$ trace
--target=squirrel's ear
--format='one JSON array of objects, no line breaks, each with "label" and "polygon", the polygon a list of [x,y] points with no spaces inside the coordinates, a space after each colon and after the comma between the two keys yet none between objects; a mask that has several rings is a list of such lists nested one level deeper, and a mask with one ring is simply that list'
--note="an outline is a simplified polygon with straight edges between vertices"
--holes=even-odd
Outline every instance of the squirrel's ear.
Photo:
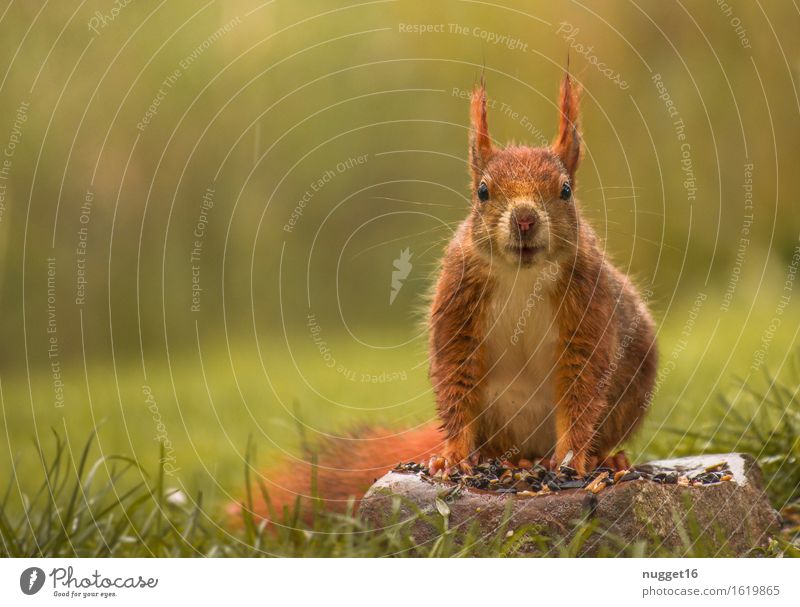
[{"label": "squirrel's ear", "polygon": [[486,107],[486,95],[484,78],[481,78],[480,82],[473,90],[471,101],[471,118],[470,141],[470,166],[473,174],[481,174],[492,153],[492,145],[488,130]]},{"label": "squirrel's ear", "polygon": [[581,138],[578,126],[579,89],[573,84],[568,73],[565,73],[561,83],[559,104],[560,114],[558,134],[553,144],[553,150],[563,163],[572,179],[579,164],[581,153]]}]

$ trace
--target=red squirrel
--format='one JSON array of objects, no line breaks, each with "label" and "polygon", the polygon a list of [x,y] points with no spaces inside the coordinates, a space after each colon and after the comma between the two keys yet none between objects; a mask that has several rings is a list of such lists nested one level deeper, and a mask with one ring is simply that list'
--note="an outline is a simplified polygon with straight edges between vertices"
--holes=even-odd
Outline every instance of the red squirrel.
[{"label": "red squirrel", "polygon": [[[446,248],[428,316],[430,373],[442,426],[428,426],[378,440],[376,430],[356,441],[338,439],[320,457],[317,472],[319,494],[334,508],[353,496],[360,498],[373,480],[400,461],[430,459],[431,472],[445,476],[456,466],[466,470],[481,458],[508,458],[508,454],[557,465],[566,459],[581,475],[601,464],[618,469],[630,467],[624,452],[612,453],[638,427],[648,406],[657,368],[655,326],[648,308],[629,278],[611,264],[593,228],[582,218],[575,194],[576,172],[583,152],[578,121],[579,92],[567,73],[560,84],[560,117],[557,135],[551,147],[495,146],[488,132],[485,85],[482,79],[472,93],[469,153],[472,198],[469,213]],[[280,504],[309,493],[308,474],[296,468],[271,478]]]}]

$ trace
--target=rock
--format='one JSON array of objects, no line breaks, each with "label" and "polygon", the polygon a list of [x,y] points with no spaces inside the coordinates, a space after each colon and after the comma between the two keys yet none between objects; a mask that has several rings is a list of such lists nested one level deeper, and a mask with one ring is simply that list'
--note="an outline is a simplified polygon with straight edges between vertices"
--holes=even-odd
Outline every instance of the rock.
[{"label": "rock", "polygon": [[[676,473],[680,476],[693,476],[720,462],[732,472],[733,480],[698,486],[685,486],[675,483],[660,483],[644,478],[610,486],[595,494],[582,489],[569,489],[546,495],[512,495],[467,488],[455,491],[455,483],[434,480],[409,472],[390,472],[375,482],[361,502],[359,514],[377,528],[409,518],[416,510],[429,516],[413,522],[412,532],[419,544],[438,538],[442,524],[432,524],[447,515],[449,528],[461,535],[476,522],[482,534],[494,535],[503,522],[508,507],[508,531],[530,525],[552,540],[552,549],[557,550],[572,539],[577,522],[587,518],[596,521],[600,532],[581,544],[581,553],[589,555],[604,547],[613,554],[621,552],[626,544],[645,539],[651,553],[665,549],[680,554],[691,554],[692,545],[704,546],[704,555],[711,545],[713,554],[742,556],[755,547],[763,546],[778,532],[780,519],[767,500],[759,467],[750,455],[731,453],[655,461],[635,467],[647,475]],[[519,546],[519,553],[541,552],[533,543]],[[395,496],[401,497],[399,513],[393,511]]]}]

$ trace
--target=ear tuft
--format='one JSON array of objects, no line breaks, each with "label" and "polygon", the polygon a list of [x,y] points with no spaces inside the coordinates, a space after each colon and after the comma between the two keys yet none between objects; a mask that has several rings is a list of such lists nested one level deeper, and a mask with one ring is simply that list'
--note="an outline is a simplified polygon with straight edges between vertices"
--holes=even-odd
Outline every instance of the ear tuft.
[{"label": "ear tuft", "polygon": [[471,104],[470,156],[470,166],[474,176],[478,176],[483,170],[492,154],[492,145],[488,130],[486,106],[487,101],[484,78],[482,76],[479,84],[473,89]]},{"label": "ear tuft", "polygon": [[553,143],[553,150],[563,163],[572,179],[579,165],[581,153],[581,138],[578,125],[579,88],[573,84],[568,72],[564,76],[561,83],[559,104],[560,114],[558,135]]}]

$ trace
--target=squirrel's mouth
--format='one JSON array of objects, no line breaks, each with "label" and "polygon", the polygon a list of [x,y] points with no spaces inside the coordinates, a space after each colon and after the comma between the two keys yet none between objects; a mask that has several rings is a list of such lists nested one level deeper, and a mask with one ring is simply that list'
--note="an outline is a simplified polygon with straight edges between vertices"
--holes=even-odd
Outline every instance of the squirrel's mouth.
[{"label": "squirrel's mouth", "polygon": [[544,247],[540,245],[526,244],[519,244],[517,245],[508,245],[507,250],[524,264],[528,264],[532,263],[538,254],[544,251]]}]

